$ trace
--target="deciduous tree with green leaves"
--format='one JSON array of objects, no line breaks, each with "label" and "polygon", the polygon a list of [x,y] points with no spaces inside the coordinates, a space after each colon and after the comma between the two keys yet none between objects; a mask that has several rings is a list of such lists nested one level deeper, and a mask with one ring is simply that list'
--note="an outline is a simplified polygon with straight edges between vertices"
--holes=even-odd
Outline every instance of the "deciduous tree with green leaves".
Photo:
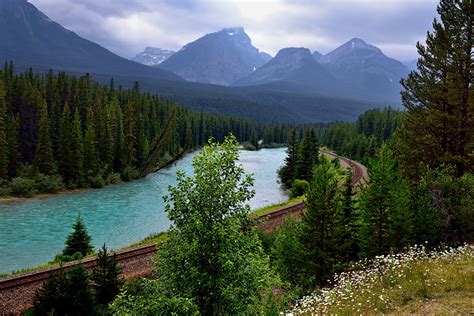
[{"label": "deciduous tree with green leaves", "polygon": [[245,173],[243,167],[237,164],[238,149],[235,137],[227,136],[221,145],[212,141],[193,159],[194,177],[189,177],[179,170],[177,174],[178,185],[169,188],[169,194],[166,198],[166,211],[173,224],[169,231],[169,241],[159,247],[159,254],[156,258],[156,271],[161,290],[169,297],[191,298],[203,315],[241,314],[254,313],[261,309],[263,296],[270,291],[271,278],[268,258],[264,253],[262,245],[248,216],[250,209],[246,202],[254,195],[252,175]]}]

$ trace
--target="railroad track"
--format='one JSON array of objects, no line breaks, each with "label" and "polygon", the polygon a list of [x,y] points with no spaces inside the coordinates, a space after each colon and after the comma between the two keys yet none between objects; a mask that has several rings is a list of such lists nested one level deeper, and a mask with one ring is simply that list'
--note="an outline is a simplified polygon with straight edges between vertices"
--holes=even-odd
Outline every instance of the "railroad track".
[{"label": "railroad track", "polygon": [[[0,292],[7,289],[14,287],[26,285],[32,283],[34,283],[48,279],[51,275],[56,273],[65,268],[69,268],[79,264],[83,264],[85,268],[90,269],[97,266],[96,257],[81,260],[69,262],[61,266],[57,266],[45,269],[12,276],[0,279]],[[156,251],[156,245],[146,245],[116,252],[116,258],[119,263],[131,258],[139,257],[149,255]]]},{"label": "railroad track", "polygon": [[[89,270],[97,265],[95,257],[82,260],[70,262],[63,265],[12,276],[0,279],[0,315],[7,314],[16,314],[16,312],[2,310],[2,303],[8,304],[5,297],[7,292],[21,292],[29,287],[36,288],[40,286],[42,282],[61,270],[61,269],[73,267],[82,263]],[[284,218],[289,215],[295,216],[299,217],[306,204],[302,201],[279,209],[267,214],[256,216],[255,218],[259,224],[264,230],[264,224],[274,222],[270,227],[276,227],[283,222]],[[137,247],[130,249],[115,252],[117,261],[119,265],[125,263],[129,260],[145,257],[149,257],[156,252],[156,245],[146,245]],[[340,157],[333,153],[325,151],[321,151],[326,155],[337,158],[344,164],[352,168],[353,176],[352,184],[355,186],[363,181],[366,172],[363,166],[356,162],[350,160],[344,157]],[[31,293],[27,295],[31,301],[35,291],[30,291]]]}]

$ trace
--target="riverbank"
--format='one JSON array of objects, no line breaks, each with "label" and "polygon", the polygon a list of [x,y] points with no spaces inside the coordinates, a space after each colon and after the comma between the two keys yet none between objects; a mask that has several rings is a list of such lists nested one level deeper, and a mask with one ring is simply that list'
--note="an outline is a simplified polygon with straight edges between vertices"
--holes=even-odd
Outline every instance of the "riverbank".
[{"label": "riverbank", "polygon": [[113,186],[131,182],[136,181],[142,179],[150,174],[155,173],[172,165],[184,157],[185,155],[193,153],[195,151],[190,151],[188,152],[182,152],[174,158],[160,166],[155,168],[149,173],[140,178],[134,179],[130,181],[125,181],[121,179],[115,181],[98,188],[87,187],[70,189],[64,188],[56,192],[46,193],[40,193],[34,194],[30,196],[16,196],[12,195],[0,196],[0,204],[17,203],[19,202],[37,199],[45,199],[57,196],[72,194],[80,193],[86,191],[99,190]]}]

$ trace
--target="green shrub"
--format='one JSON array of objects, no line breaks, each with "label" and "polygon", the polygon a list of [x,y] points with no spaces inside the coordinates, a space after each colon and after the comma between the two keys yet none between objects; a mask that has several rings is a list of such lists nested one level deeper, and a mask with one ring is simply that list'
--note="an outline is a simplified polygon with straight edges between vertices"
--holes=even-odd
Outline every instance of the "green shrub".
[{"label": "green shrub", "polygon": [[120,173],[112,173],[110,174],[109,174],[106,180],[106,183],[109,184],[116,184],[121,182],[122,181]]},{"label": "green shrub", "polygon": [[101,175],[97,175],[93,176],[89,176],[87,180],[88,183],[91,188],[101,188],[105,186],[106,185],[105,181]]},{"label": "green shrub", "polygon": [[122,175],[122,177],[124,181],[130,181],[139,178],[139,172],[136,168],[129,166],[128,166],[123,170]]},{"label": "green shrub", "polygon": [[292,184],[291,191],[291,197],[294,198],[301,196],[303,196],[306,192],[309,186],[309,183],[305,180],[296,179]]},{"label": "green shrub", "polygon": [[64,184],[61,177],[56,175],[46,175],[39,173],[34,177],[35,187],[36,191],[42,193],[55,193],[59,191],[64,188]]},{"label": "green shrub", "polygon": [[17,177],[17,178],[12,179],[10,186],[11,194],[15,196],[31,197],[32,196],[37,193],[37,192],[34,179],[30,179],[21,177]]}]

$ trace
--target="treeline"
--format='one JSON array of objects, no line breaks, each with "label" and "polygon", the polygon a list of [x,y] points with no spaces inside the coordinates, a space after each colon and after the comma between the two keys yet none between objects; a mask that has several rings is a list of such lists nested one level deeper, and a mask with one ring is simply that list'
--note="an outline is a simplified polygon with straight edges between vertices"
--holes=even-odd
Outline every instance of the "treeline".
[{"label": "treeline", "polygon": [[383,143],[388,141],[393,132],[399,127],[404,114],[404,112],[394,110],[389,107],[383,110],[375,109],[367,111],[359,117],[355,123],[346,123],[340,122],[332,124],[326,129],[320,143],[335,151],[339,154],[364,163],[368,162],[370,158],[373,158],[377,150]]},{"label": "treeline", "polygon": [[255,147],[259,146],[259,140],[263,139],[268,144],[281,144],[287,142],[288,128],[285,124],[272,124],[264,125],[240,118],[193,112],[157,96],[141,92],[138,82],[132,89],[125,90],[114,87],[113,79],[108,87],[92,81],[88,75],[77,78],[61,73],[35,74],[31,71],[15,75],[12,63],[0,72],[0,194],[29,195],[39,192],[54,192],[62,188],[99,187],[122,180],[126,181],[137,178],[175,159],[185,152],[205,144],[211,136],[219,141],[230,132],[243,142],[253,140]]}]

